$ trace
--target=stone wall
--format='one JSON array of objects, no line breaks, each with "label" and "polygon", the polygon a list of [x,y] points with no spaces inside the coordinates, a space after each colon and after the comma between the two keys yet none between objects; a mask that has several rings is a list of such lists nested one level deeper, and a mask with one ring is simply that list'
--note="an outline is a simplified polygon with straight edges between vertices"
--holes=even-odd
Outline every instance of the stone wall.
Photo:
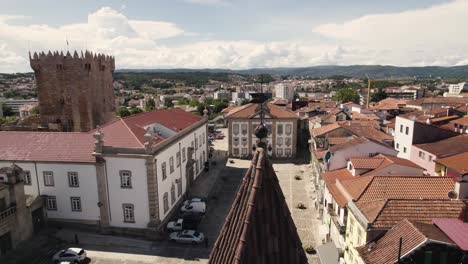
[{"label": "stone wall", "polygon": [[88,131],[99,125],[106,123],[113,119],[115,110],[113,87],[113,74],[115,67],[114,57],[101,54],[94,54],[87,51],[79,56],[76,50],[72,56],[68,51],[66,55],[56,52],[52,53],[49,51],[48,55],[43,52],[39,54],[35,53],[30,59],[31,66],[35,73],[41,120],[44,123],[61,123],[64,131]]}]

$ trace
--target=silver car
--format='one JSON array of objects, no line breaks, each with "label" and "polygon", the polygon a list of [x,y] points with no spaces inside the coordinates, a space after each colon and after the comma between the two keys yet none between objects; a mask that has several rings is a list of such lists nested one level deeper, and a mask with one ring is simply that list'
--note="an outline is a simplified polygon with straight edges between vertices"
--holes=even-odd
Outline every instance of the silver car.
[{"label": "silver car", "polygon": [[203,233],[197,231],[191,230],[182,230],[184,231],[174,232],[170,234],[170,241],[182,243],[185,243],[198,244],[203,242],[205,238]]},{"label": "silver car", "polygon": [[58,252],[54,255],[52,259],[54,263],[68,262],[73,263],[79,263],[83,261],[87,258],[87,254],[86,251],[80,248],[67,248],[69,249],[62,250]]}]

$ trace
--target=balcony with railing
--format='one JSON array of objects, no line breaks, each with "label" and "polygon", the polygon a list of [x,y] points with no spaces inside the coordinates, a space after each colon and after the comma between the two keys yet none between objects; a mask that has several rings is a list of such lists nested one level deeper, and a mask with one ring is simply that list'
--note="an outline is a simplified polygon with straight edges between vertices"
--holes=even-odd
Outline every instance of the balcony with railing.
[{"label": "balcony with railing", "polygon": [[14,217],[16,213],[16,206],[12,206],[8,208],[1,211],[0,212],[0,225],[1,225],[12,217]]}]

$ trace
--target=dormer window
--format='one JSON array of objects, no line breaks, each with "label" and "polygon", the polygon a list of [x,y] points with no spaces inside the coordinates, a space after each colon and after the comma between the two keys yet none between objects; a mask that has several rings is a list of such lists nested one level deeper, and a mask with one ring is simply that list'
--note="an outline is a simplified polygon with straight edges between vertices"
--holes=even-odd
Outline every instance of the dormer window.
[{"label": "dormer window", "polygon": [[351,171],[353,170],[353,166],[352,163],[349,163],[348,166],[348,170]]}]

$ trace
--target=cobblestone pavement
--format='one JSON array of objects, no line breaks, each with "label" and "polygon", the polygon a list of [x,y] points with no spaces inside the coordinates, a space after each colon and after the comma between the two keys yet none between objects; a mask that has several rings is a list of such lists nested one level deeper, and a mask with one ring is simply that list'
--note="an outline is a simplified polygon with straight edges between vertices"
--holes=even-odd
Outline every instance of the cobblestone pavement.
[{"label": "cobblestone pavement", "polygon": [[[315,247],[322,244],[322,240],[323,238],[320,233],[320,221],[318,218],[318,210],[315,209],[313,197],[314,197],[311,171],[308,164],[282,163],[274,162],[273,166],[279,180],[282,190],[301,239],[303,246],[307,246],[310,245]],[[309,264],[321,263],[320,262],[317,255],[308,255]],[[305,205],[307,209],[298,209],[297,206],[300,202]]]}]

